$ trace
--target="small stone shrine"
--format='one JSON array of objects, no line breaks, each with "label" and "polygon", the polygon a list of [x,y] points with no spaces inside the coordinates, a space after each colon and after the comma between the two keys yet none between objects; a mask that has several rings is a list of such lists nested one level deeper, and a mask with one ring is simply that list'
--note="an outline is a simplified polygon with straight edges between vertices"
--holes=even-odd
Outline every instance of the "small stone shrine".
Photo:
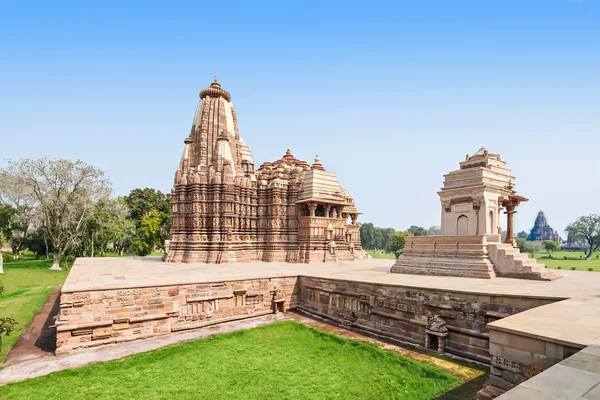
[{"label": "small stone shrine", "polygon": [[[555,279],[559,276],[546,269],[545,266],[519,252],[514,238],[513,217],[517,206],[528,199],[518,195],[514,189],[514,178],[498,154],[491,154],[483,147],[471,156],[467,155],[465,161],[460,163],[460,169],[445,175],[444,185],[439,194],[442,206],[441,229],[442,236],[423,236],[407,238],[403,256],[396,261],[390,272],[435,275],[460,276],[478,278],[492,278],[499,276],[528,279],[549,280]],[[507,214],[507,236],[505,242],[501,243],[500,213]]]},{"label": "small stone shrine", "polygon": [[202,90],[189,137],[184,140],[185,146],[171,195],[172,211],[171,239],[166,246],[164,261],[176,263],[221,263],[258,261],[317,262],[351,260],[368,257],[361,247],[357,218],[359,213],[351,196],[341,186],[333,173],[325,170],[317,156],[312,164],[296,159],[289,150],[277,161],[263,163],[255,172],[255,163],[249,148],[239,133],[237,120],[230,94],[215,80],[209,87]]}]

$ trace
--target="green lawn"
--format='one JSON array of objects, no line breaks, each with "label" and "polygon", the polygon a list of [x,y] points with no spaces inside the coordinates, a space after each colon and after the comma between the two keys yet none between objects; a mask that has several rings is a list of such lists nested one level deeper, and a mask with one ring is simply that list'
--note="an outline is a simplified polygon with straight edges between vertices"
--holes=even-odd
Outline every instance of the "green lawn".
[{"label": "green lawn", "polygon": [[104,363],[99,363],[76,369],[57,372],[46,376],[8,385],[0,388],[0,398],[45,399],[253,399],[430,399],[461,384],[462,379],[395,353],[382,350],[375,345],[343,338],[291,321],[279,323],[180,344]]},{"label": "green lawn", "polygon": [[395,257],[393,253],[386,253],[382,250],[369,250],[367,251],[372,257],[376,258],[391,259],[395,259]]},{"label": "green lawn", "polygon": [[[535,255],[538,262],[544,264],[547,268],[554,269],[570,270],[574,267],[576,270],[587,271],[591,268],[595,271],[600,271],[600,259],[595,258],[599,253],[597,252],[593,254],[592,259],[588,260],[585,260],[585,256],[583,252],[556,252],[552,254],[552,258],[542,258],[544,257],[548,257],[548,253],[540,253]],[[563,258],[567,256],[567,259]]]},{"label": "green lawn", "polygon": [[0,274],[0,284],[4,285],[5,293],[0,296],[0,316],[12,316],[18,323],[16,330],[12,332],[10,336],[3,338],[0,354],[0,362],[4,361],[8,352],[44,303],[56,285],[62,285],[67,275],[67,271],[50,271],[49,269],[52,264],[52,260],[29,260],[17,262],[4,263],[4,274]]}]

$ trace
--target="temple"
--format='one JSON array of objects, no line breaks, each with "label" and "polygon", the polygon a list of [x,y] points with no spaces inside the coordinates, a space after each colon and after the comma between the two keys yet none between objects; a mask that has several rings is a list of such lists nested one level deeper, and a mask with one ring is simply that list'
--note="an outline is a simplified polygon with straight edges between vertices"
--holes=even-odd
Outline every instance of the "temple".
[{"label": "temple", "polygon": [[312,164],[296,159],[289,150],[277,161],[263,163],[256,171],[254,160],[248,146],[240,135],[236,116],[230,94],[222,88],[216,79],[211,85],[201,91],[190,134],[184,141],[185,145],[171,194],[172,212],[171,238],[166,245],[164,261],[176,263],[223,263],[257,261],[316,262],[345,261],[368,257],[361,247],[357,220],[359,213],[351,196],[341,187],[334,173],[325,170],[317,156]]},{"label": "temple", "polygon": [[[444,185],[439,193],[441,203],[441,236],[407,237],[403,256],[396,261],[390,272],[432,275],[442,275],[481,278],[493,278],[497,276],[543,280],[553,280],[559,276],[519,251],[515,243],[513,220],[517,205],[529,200],[517,194],[514,188],[514,178],[498,154],[491,154],[483,147],[471,156],[467,155],[464,161],[460,163],[460,168],[445,175]],[[500,219],[502,212],[506,215],[506,239],[501,243],[501,234]]]}]

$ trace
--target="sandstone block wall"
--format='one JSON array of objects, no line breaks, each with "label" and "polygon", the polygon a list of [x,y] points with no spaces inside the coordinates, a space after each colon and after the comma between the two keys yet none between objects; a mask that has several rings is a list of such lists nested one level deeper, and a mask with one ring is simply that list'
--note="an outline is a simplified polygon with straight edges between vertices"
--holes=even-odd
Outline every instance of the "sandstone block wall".
[{"label": "sandstone block wall", "polygon": [[336,321],[342,324],[417,345],[425,346],[430,317],[439,316],[445,323],[447,330],[445,350],[450,353],[490,363],[488,323],[519,312],[553,302],[553,300],[506,296],[496,296],[404,287],[300,276],[299,281],[299,295],[298,308],[316,315]]},{"label": "sandstone block wall", "polygon": [[296,306],[297,300],[296,285],[297,277],[261,279],[228,282],[222,282],[127,289],[116,289],[66,293],[61,293],[59,317],[57,321],[57,355],[65,354],[77,348],[90,347],[139,339],[236,320],[287,310]]},{"label": "sandstone block wall", "polygon": [[491,327],[490,332],[490,352],[491,358],[490,385],[505,390],[509,390],[576,353],[585,346],[577,346],[558,343],[548,340],[524,335],[514,332],[504,332]]}]

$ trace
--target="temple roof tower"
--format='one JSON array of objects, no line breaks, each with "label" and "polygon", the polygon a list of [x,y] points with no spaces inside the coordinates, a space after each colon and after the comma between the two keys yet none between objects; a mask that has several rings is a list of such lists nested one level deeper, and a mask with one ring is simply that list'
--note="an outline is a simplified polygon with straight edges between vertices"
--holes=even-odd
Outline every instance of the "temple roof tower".
[{"label": "temple roof tower", "polygon": [[180,183],[183,178],[191,173],[207,174],[211,170],[215,172],[225,173],[229,175],[253,178],[254,161],[249,148],[240,136],[234,107],[231,101],[231,95],[223,89],[215,77],[214,82],[208,87],[200,90],[200,99],[197,105],[190,134],[184,141],[185,145],[179,168],[176,173],[175,184]]}]

